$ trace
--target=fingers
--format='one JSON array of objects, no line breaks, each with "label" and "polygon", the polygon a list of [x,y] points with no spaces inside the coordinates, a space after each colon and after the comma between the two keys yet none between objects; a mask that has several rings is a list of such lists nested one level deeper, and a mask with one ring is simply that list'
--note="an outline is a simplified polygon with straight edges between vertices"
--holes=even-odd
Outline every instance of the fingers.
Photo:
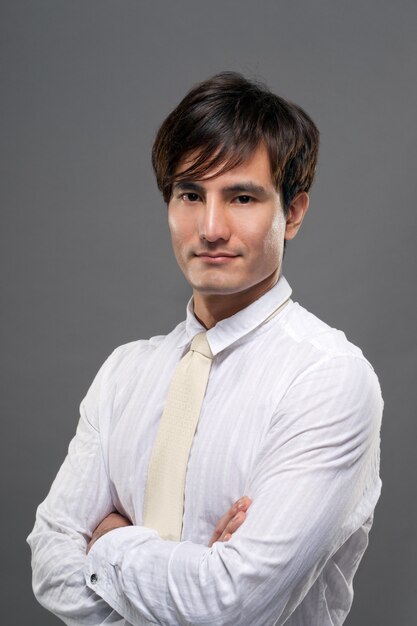
[{"label": "fingers", "polygon": [[246,512],[252,502],[252,501],[248,496],[244,496],[236,501],[224,515],[220,519],[214,531],[209,543],[210,548],[215,541],[228,541],[232,535],[240,526],[243,522],[246,516]]},{"label": "fingers", "polygon": [[122,515],[116,512],[112,512],[103,519],[93,532],[89,542],[86,549],[87,553],[88,553],[94,543],[102,536],[108,532],[117,528],[128,526],[132,525],[130,521]]},{"label": "fingers", "polygon": [[242,510],[246,511],[249,507],[252,502],[252,499],[247,496],[244,496],[238,500],[233,506],[232,508],[236,507],[238,511]]},{"label": "fingers", "polygon": [[239,511],[246,511],[251,502],[250,498],[243,496],[231,506],[229,510],[221,517],[214,531],[213,535],[215,542],[223,534],[226,528],[231,521],[234,517]]},{"label": "fingers", "polygon": [[231,538],[233,534],[243,523],[246,518],[246,511],[239,511],[228,523],[217,541],[227,541]]}]

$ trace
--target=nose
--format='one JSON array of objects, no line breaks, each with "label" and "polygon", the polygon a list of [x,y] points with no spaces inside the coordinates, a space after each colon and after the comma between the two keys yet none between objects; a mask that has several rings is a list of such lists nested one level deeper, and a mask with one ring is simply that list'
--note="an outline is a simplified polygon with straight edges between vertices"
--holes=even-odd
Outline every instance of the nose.
[{"label": "nose", "polygon": [[229,222],[226,208],[223,202],[217,198],[207,198],[204,208],[200,230],[200,235],[203,240],[213,243],[219,240],[228,241],[231,235]]}]

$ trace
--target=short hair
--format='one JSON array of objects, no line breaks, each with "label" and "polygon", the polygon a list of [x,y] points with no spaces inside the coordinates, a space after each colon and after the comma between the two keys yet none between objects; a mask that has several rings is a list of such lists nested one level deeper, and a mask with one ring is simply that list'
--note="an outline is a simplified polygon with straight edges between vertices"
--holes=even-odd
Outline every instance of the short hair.
[{"label": "short hair", "polygon": [[[274,94],[262,83],[250,80],[236,72],[223,72],[193,87],[162,124],[156,136],[152,151],[152,162],[158,186],[166,202],[171,198],[173,184],[191,178],[198,180],[210,177],[210,172],[215,170],[215,175],[229,170],[246,161],[262,142],[266,145],[270,162],[272,179],[277,190],[281,191],[286,215],[293,199],[300,191],[308,191],[314,179],[319,145],[319,132],[315,124],[302,108]],[[181,172],[177,171],[179,165],[193,155],[190,166]]]}]

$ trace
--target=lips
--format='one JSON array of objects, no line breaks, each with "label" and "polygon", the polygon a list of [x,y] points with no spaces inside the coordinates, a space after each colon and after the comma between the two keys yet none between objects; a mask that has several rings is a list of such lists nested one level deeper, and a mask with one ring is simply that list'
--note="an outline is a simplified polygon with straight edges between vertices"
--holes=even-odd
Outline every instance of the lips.
[{"label": "lips", "polygon": [[204,253],[200,253],[196,254],[197,257],[201,257],[206,258],[206,257],[211,258],[223,258],[225,257],[230,258],[234,258],[238,256],[239,255],[229,253],[227,252],[218,252],[214,254],[207,253],[203,252]]},{"label": "lips", "polygon": [[218,252],[214,253],[204,253],[196,254],[196,258],[200,259],[204,264],[211,265],[223,265],[228,264],[239,257],[239,255],[235,255],[230,253],[222,252]]}]

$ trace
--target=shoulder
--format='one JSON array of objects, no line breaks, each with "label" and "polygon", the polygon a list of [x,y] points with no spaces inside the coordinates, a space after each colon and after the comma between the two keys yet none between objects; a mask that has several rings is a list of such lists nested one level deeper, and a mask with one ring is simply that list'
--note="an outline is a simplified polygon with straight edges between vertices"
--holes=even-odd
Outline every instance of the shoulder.
[{"label": "shoulder", "polygon": [[146,371],[149,364],[158,352],[161,358],[168,354],[171,348],[177,345],[184,332],[184,321],[166,335],[160,335],[145,339],[137,340],[123,344],[115,348],[106,359],[98,371],[81,404],[82,409],[86,410],[91,415],[97,413],[97,407],[106,405],[112,406],[116,399],[128,397],[131,389],[136,385],[142,374]]},{"label": "shoulder", "polygon": [[349,341],[343,331],[333,328],[300,305],[294,302],[288,308],[287,314],[282,316],[280,327],[284,337],[287,367],[284,374],[287,385],[287,392],[292,397],[296,395],[330,401],[337,398],[339,402],[343,399],[347,406],[351,407],[355,404],[373,406],[377,413],[381,412],[382,402],[381,390],[378,379],[373,367],[360,348]]},{"label": "shoulder", "polygon": [[175,347],[182,336],[184,332],[184,322],[181,322],[169,333],[165,335],[157,335],[147,339],[141,339],[132,341],[121,345],[114,349],[104,364],[106,371],[106,378],[118,378],[121,374],[124,378],[128,372],[139,368],[143,368],[149,360],[153,358],[156,353],[163,352],[169,352],[171,348]]},{"label": "shoulder", "polygon": [[120,345],[113,350],[101,366],[96,377],[98,378],[102,387],[115,384],[124,386],[132,377],[136,377],[139,372],[144,370],[151,359],[162,352],[166,353],[178,343],[183,335],[184,331],[184,322],[181,322],[169,333],[165,335],[157,335],[147,339],[142,339],[136,340]]},{"label": "shoulder", "polygon": [[316,353],[317,359],[345,356],[349,356],[361,359],[366,360],[360,348],[349,341],[343,331],[334,328],[329,325],[297,303],[295,301],[289,308],[288,315],[283,317],[282,324],[283,329],[293,343],[301,348],[307,349],[309,348]]},{"label": "shoulder", "polygon": [[294,302],[282,322],[282,326],[292,353],[292,361],[295,365],[292,371],[287,390],[286,399],[299,406],[300,401],[305,407],[313,404],[320,407],[320,413],[325,420],[335,418],[340,419],[342,414],[350,420],[359,422],[363,427],[369,419],[375,426],[379,424],[382,413],[383,402],[378,378],[371,363],[364,356],[361,349],[349,341],[344,332],[331,327],[298,304]]}]

